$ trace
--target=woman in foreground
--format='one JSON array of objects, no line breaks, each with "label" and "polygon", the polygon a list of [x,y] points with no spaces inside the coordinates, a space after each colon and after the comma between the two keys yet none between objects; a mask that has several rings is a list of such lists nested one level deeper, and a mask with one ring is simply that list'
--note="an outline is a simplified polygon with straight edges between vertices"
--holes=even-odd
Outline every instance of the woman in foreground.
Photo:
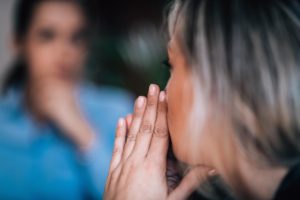
[{"label": "woman in foreground", "polygon": [[[300,192],[298,188],[300,181],[299,171],[300,145],[300,94],[299,90],[300,82],[300,6],[299,1],[273,0],[262,1],[254,0],[175,0],[169,16],[169,33],[170,37],[168,49],[171,75],[166,91],[160,92],[158,86],[152,85],[147,98],[143,97],[138,98],[132,120],[120,120],[115,141],[115,152],[111,162],[110,173],[107,181],[105,199],[186,199],[199,186],[211,176],[219,174],[237,199],[300,199]],[[177,159],[189,165],[191,169],[176,188],[172,190],[168,189],[166,178],[166,159],[169,140],[168,131],[169,130],[173,150]]]}]

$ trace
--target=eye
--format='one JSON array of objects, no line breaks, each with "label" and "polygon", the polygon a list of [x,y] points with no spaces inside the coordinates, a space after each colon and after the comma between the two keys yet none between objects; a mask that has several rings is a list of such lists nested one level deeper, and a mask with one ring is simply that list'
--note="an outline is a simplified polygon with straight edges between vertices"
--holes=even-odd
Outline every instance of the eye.
[{"label": "eye", "polygon": [[40,40],[45,42],[46,41],[50,41],[54,39],[55,37],[55,32],[53,30],[47,29],[43,29],[38,32],[38,37]]},{"label": "eye", "polygon": [[167,67],[171,72],[173,68],[171,64],[170,63],[169,58],[165,59],[167,60],[162,61],[162,64],[166,67]]},{"label": "eye", "polygon": [[87,42],[88,38],[88,34],[86,30],[81,30],[79,31],[74,34],[73,35],[71,41],[72,39],[72,43],[77,44],[85,44]]}]

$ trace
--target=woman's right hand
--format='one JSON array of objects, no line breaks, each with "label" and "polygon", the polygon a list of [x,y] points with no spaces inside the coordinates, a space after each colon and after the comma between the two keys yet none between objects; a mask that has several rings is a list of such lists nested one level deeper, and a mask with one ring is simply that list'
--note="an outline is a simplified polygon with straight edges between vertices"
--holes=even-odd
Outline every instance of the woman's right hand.
[{"label": "woman's right hand", "polygon": [[205,167],[197,167],[185,176],[179,185],[174,190],[169,193],[166,175],[167,165],[167,155],[169,140],[167,121],[167,109],[166,96],[165,92],[159,92],[159,88],[155,85],[151,85],[149,91],[147,99],[140,96],[136,102],[133,117],[130,128],[128,128],[124,119],[120,119],[117,130],[113,157],[112,159],[104,197],[107,200],[116,200],[121,199],[130,200],[151,199],[155,200],[160,199],[186,199],[194,190],[199,184],[205,180],[212,169]]},{"label": "woman's right hand", "polygon": [[67,82],[58,78],[50,77],[45,77],[43,78],[31,80],[28,86],[27,91],[27,101],[30,107],[35,113],[38,117],[43,118],[50,120],[56,121],[58,119],[63,115],[67,115],[71,111],[76,110],[76,103],[74,95],[74,87]]},{"label": "woman's right hand", "polygon": [[84,150],[89,148],[92,143],[94,139],[94,133],[82,114],[75,95],[75,86],[72,84],[58,78],[50,77],[46,77],[42,79],[36,79],[30,83],[27,89],[27,98],[29,106],[39,119],[50,121],[54,122],[62,131],[62,133],[74,143],[80,149]]}]

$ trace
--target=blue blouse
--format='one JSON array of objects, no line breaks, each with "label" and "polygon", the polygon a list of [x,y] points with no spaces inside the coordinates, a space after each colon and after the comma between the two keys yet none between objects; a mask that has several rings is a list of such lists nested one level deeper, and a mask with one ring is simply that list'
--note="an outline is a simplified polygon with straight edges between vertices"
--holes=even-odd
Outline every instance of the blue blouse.
[{"label": "blue blouse", "polygon": [[115,129],[118,118],[131,112],[133,99],[127,92],[113,88],[96,88],[90,85],[84,85],[78,89],[79,93],[79,101],[84,114],[97,134],[97,138],[90,149],[84,153],[79,153],[70,142],[62,137],[58,128],[51,124],[41,127],[37,126],[32,117],[23,105],[23,91],[16,88],[9,90],[6,95],[0,97],[0,199],[41,199],[45,200],[50,199],[102,199],[103,194],[114,142]]}]

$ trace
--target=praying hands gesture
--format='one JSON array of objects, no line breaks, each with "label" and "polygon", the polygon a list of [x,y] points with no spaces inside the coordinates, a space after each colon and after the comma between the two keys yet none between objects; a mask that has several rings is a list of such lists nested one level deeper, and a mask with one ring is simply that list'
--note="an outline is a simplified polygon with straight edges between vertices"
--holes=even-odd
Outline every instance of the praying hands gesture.
[{"label": "praying hands gesture", "polygon": [[149,89],[148,97],[139,97],[135,104],[134,113],[131,120],[120,119],[117,128],[115,143],[114,152],[107,181],[104,200],[138,200],[142,199],[146,200],[181,199],[186,199],[201,182],[205,180],[206,176],[211,169],[204,167],[196,167],[187,174],[176,188],[171,190],[168,187],[166,174],[167,168],[167,156],[169,141],[169,136],[167,124],[167,108],[166,95],[164,91],[160,92],[159,87],[155,85],[151,85]]}]

